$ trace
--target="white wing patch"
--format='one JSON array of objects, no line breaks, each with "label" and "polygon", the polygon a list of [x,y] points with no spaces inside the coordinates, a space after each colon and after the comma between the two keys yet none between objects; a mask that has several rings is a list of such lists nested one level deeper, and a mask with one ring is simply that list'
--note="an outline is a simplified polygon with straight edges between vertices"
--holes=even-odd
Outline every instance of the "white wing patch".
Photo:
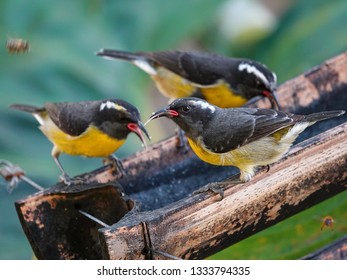
[{"label": "white wing patch", "polygon": [[280,141],[282,143],[286,143],[290,145],[293,143],[300,133],[301,133],[309,126],[315,123],[303,122],[298,122],[290,129],[286,135],[284,135]]},{"label": "white wing patch", "polygon": [[276,86],[277,82],[277,76],[273,71],[272,75],[273,73],[274,83]]},{"label": "white wing patch", "polygon": [[33,115],[37,121],[38,121],[41,126],[44,125],[44,120],[42,116],[38,113],[34,113]]},{"label": "white wing patch", "polygon": [[269,82],[261,71],[260,71],[253,65],[251,65],[247,63],[241,63],[240,65],[239,63],[238,70],[240,71],[244,71],[245,69],[248,73],[252,73],[265,83],[266,85],[270,83]]},{"label": "white wing patch", "polygon": [[156,69],[154,68],[153,67],[149,62],[144,59],[137,59],[139,60],[134,60],[133,63],[135,65],[141,69],[145,72],[150,75],[156,75],[157,73]]},{"label": "white wing patch", "polygon": [[210,113],[214,113],[216,109],[214,109],[216,108],[208,103],[208,102],[202,100],[200,101],[190,101],[194,104],[199,106],[203,109],[208,109],[212,112]]},{"label": "white wing patch", "polygon": [[114,109],[122,111],[126,111],[126,109],[122,106],[111,101],[105,101],[107,102],[103,102],[100,106],[100,111],[104,110],[105,108],[110,109]]}]

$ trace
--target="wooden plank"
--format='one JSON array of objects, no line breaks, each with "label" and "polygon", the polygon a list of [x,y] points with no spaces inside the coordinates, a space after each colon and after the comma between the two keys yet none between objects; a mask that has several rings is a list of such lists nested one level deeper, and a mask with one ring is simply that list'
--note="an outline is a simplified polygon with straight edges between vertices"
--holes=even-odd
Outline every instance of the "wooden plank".
[{"label": "wooden plank", "polygon": [[61,185],[57,185],[42,192],[37,193],[22,200],[16,202],[16,209],[22,225],[23,229],[27,236],[35,255],[39,259],[102,259],[102,253],[99,246],[98,233],[99,225],[79,213],[78,210],[82,210],[93,215],[108,224],[113,224],[120,220],[124,215],[136,207],[133,202],[124,197],[115,185],[109,184],[99,185],[83,186],[83,189],[77,186],[69,188]]}]

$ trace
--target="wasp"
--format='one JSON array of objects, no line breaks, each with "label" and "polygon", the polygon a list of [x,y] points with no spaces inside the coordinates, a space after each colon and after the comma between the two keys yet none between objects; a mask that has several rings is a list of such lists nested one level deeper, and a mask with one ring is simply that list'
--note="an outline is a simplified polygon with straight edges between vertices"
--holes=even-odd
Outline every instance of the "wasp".
[{"label": "wasp", "polygon": [[15,187],[19,184],[20,180],[22,180],[26,182],[32,186],[33,187],[40,191],[44,190],[44,188],[40,186],[36,183],[27,177],[25,176],[25,172],[18,166],[13,164],[10,162],[6,160],[0,160],[0,175],[4,178],[7,183],[8,181],[7,188],[8,192],[11,193]]},{"label": "wasp", "polygon": [[323,230],[325,227],[329,227],[332,231],[334,228],[334,221],[333,217],[329,216],[325,216],[322,220],[321,230]]},{"label": "wasp", "polygon": [[12,38],[7,40],[6,47],[9,53],[11,54],[24,53],[29,51],[29,42],[26,40],[19,38]]}]

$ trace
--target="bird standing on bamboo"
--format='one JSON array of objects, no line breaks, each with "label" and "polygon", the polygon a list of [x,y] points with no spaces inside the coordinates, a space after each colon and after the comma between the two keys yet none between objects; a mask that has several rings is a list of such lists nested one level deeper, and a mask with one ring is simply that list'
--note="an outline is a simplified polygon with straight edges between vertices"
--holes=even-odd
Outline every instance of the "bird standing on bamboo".
[{"label": "bird standing on bamboo", "polygon": [[136,52],[134,53],[122,51],[106,49],[101,49],[96,55],[112,59],[118,59],[128,61],[146,72],[153,80],[161,93],[172,101],[177,98],[192,97],[197,97],[205,100],[210,103],[222,108],[226,108],[239,107],[244,105],[251,99],[257,96],[260,96],[268,98],[273,108],[280,108],[276,95],[277,76],[263,64],[249,59],[241,58],[233,58],[205,52],[197,51],[170,51],[148,52]]},{"label": "bird standing on bamboo", "polygon": [[135,133],[144,145],[146,144],[142,132],[149,138],[149,136],[140,119],[140,115],[138,109],[129,103],[119,99],[106,99],[104,100],[73,102],[47,103],[42,107],[27,105],[15,104],[10,106],[11,108],[31,113],[39,122],[41,131],[53,144],[52,157],[62,173],[61,178],[63,182],[69,185],[72,183],[79,183],[79,180],[74,180],[66,173],[59,160],[59,155],[63,153],[71,155],[77,155],[89,157],[106,157],[113,162],[123,175],[125,172],[121,163],[117,158],[111,155],[123,145],[127,137],[131,133]]},{"label": "bird standing on bamboo", "polygon": [[210,164],[222,166],[237,166],[240,170],[240,182],[247,182],[253,177],[256,167],[269,165],[279,160],[289,149],[299,134],[303,132],[307,127],[317,122],[344,114],[343,110],[321,112],[305,115],[299,115],[271,109],[249,108],[220,108],[205,101],[197,98],[182,98],[174,101],[165,108],[154,113],[147,122],[160,117],[167,117],[176,123],[185,133],[192,149],[200,159]]}]

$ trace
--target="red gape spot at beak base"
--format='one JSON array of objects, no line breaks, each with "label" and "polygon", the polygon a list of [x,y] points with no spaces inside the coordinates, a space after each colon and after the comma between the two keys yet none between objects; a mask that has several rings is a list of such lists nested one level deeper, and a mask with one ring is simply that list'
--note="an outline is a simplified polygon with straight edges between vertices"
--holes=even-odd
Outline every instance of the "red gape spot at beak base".
[{"label": "red gape spot at beak base", "polygon": [[268,97],[272,94],[268,91],[263,91],[263,95],[268,98],[270,98]]},{"label": "red gape spot at beak base", "polygon": [[177,117],[179,114],[177,111],[170,109],[168,110],[167,111],[168,115],[172,117]]},{"label": "red gape spot at beak base", "polygon": [[135,133],[140,139],[144,146],[146,146],[146,142],[145,141],[141,130],[137,124],[135,123],[129,123],[127,126],[129,130]]}]

